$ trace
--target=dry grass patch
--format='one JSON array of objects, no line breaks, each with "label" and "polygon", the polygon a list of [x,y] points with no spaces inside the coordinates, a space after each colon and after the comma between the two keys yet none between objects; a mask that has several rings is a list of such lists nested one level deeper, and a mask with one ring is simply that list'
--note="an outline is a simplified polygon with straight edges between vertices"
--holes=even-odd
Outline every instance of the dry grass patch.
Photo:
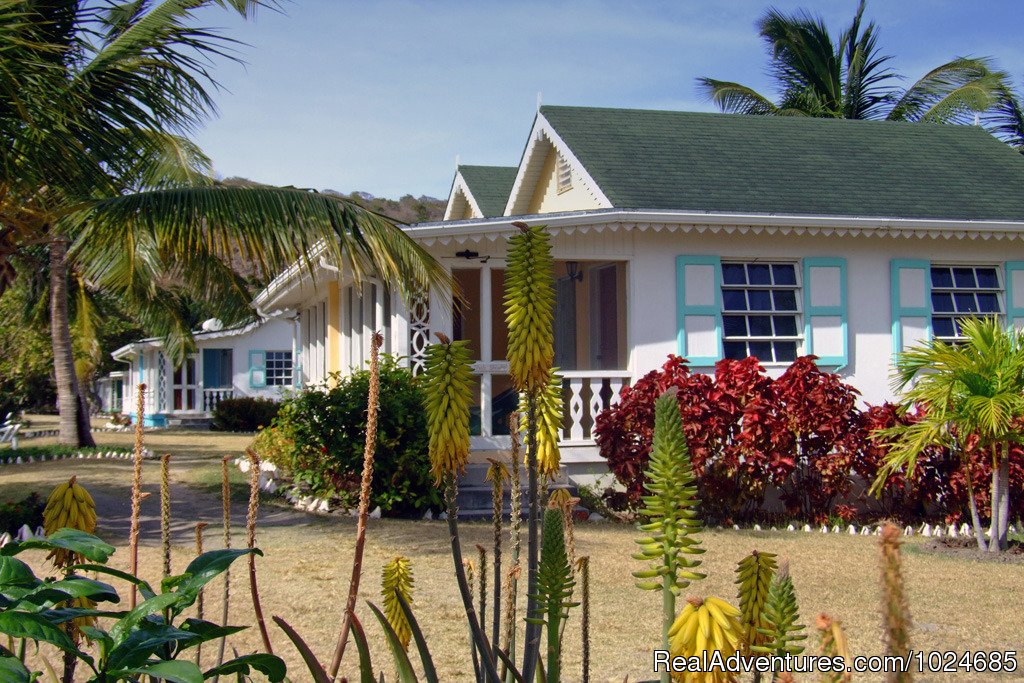
[{"label": "dry grass patch", "polygon": [[[705,580],[692,586],[689,593],[734,599],[733,570],[736,562],[755,548],[789,558],[805,624],[812,625],[817,614],[827,612],[843,621],[854,654],[881,654],[878,538],[814,533],[709,531],[703,534]],[[913,551],[923,540],[913,539],[904,554],[904,572],[914,622],[912,645],[923,650],[1020,650],[1022,566]],[[332,652],[348,585],[355,521],[347,518],[319,518],[265,505],[257,542],[267,555],[258,561],[264,612],[285,618],[304,635],[324,660]],[[592,557],[592,681],[646,680],[651,677],[651,648],[659,642],[660,594],[635,590],[630,572],[642,564],[631,559],[636,532],[626,525],[580,524],[577,535],[578,553]],[[412,558],[415,575],[415,608],[445,681],[471,681],[467,629],[452,570],[446,527],[440,521],[370,520],[361,596],[378,602],[380,568],[397,553]],[[241,451],[248,438],[208,433],[163,433],[148,435],[147,443],[156,453],[171,452],[176,487],[174,569],[181,571],[192,557],[191,527],[197,517],[209,522],[207,548],[219,547],[219,499],[195,484],[210,483],[209,471],[219,471],[221,453]],[[0,468],[0,499],[34,488],[42,493],[74,472],[92,492],[102,492],[100,533],[119,546],[111,565],[127,568],[125,530],[130,463],[125,461],[83,460]],[[232,576],[233,624],[254,625],[242,562]],[[156,527],[149,525],[141,555],[142,573],[149,580],[158,580],[161,562]],[[566,681],[579,680],[578,610],[569,619],[564,669]],[[374,646],[375,661],[390,678],[392,672],[379,628],[364,606],[359,611]],[[271,627],[276,652],[287,660],[294,681],[308,680],[297,654],[280,631]],[[463,525],[463,547],[490,543],[490,526],[481,523]],[[229,640],[240,654],[259,649],[259,633],[254,627]],[[221,582],[215,581],[207,595],[207,616],[219,613]],[[147,491],[156,486],[159,466],[148,461],[144,469]],[[242,506],[235,507],[235,545],[244,543]],[[159,508],[155,496],[145,503],[144,516],[153,522]],[[343,670],[351,676],[357,653],[351,647]],[[29,560],[40,568],[43,555],[31,552]],[[105,442],[130,435],[103,434]],[[123,512],[111,501],[124,500]]]}]

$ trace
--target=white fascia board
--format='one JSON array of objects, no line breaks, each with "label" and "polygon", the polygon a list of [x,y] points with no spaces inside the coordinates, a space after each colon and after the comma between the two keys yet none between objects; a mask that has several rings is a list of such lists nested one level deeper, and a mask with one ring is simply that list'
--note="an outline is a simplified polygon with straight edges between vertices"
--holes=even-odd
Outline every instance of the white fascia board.
[{"label": "white fascia board", "polygon": [[[309,274],[303,259],[299,259],[281,272],[261,291],[253,299],[253,305],[262,315],[264,308],[271,304],[273,300],[283,294],[282,290],[291,288],[304,272]],[[309,260],[315,269],[319,264],[319,258],[326,250],[326,244],[322,240],[314,245],[309,254]]]},{"label": "white fascia board", "polygon": [[574,153],[544,116],[538,112],[522,157],[504,214],[509,217],[514,214],[524,192],[532,192],[536,187],[526,187],[526,179],[537,165],[543,164],[544,160],[538,149],[546,140],[569,164],[572,169],[582,180],[585,188],[603,208],[611,208],[612,204],[605,194]]},{"label": "white fascia board", "polygon": [[460,171],[457,171],[453,183],[444,215],[444,220],[452,220],[455,198],[460,193],[473,211],[479,217],[483,217],[484,215],[470,189]]},{"label": "white fascia board", "polygon": [[595,226],[611,225],[616,228],[646,230],[670,229],[675,230],[707,229],[718,230],[747,229],[803,233],[884,234],[918,236],[1024,238],[1024,221],[945,220],[906,218],[714,213],[665,210],[601,209],[590,211],[522,216],[508,216],[451,223],[418,224],[407,229],[408,234],[418,240],[454,239],[514,232],[513,221],[544,224],[553,230],[568,231]]}]

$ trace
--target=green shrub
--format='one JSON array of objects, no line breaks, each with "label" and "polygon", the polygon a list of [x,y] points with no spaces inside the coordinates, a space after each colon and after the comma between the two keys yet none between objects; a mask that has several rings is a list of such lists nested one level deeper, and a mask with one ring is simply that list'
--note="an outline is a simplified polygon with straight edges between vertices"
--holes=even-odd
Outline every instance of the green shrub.
[{"label": "green shrub", "polygon": [[213,412],[213,420],[211,428],[217,431],[253,432],[271,424],[280,409],[280,404],[268,398],[239,397],[223,399],[217,404]]},{"label": "green shrub", "polygon": [[[270,428],[262,431],[255,444],[259,454],[288,472],[295,482],[315,495],[340,498],[343,505],[353,505],[357,502],[362,468],[370,372],[364,370],[349,376],[332,375],[327,387],[317,387],[299,393],[282,402],[280,412]],[[393,357],[384,355],[380,364],[380,402],[371,505],[380,507],[384,513],[401,516],[415,514],[440,507],[440,494],[430,475],[427,454],[428,441],[422,394],[418,381]]]},{"label": "green shrub", "polygon": [[13,537],[23,525],[27,525],[34,530],[43,524],[43,513],[45,502],[38,493],[32,492],[24,499],[18,502],[8,501],[0,505],[0,533],[5,532]]}]

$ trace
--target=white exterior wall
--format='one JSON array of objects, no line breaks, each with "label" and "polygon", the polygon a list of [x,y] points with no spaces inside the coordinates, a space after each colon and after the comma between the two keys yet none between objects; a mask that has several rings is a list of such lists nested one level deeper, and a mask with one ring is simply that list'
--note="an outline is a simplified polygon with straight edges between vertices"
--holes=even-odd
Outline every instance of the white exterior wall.
[{"label": "white exterior wall", "polygon": [[636,378],[660,366],[668,354],[677,352],[676,285],[676,257],[680,255],[707,255],[725,258],[800,259],[813,256],[845,258],[847,263],[849,350],[849,364],[839,372],[851,384],[861,392],[863,401],[876,404],[894,398],[889,386],[892,357],[890,267],[891,259],[923,259],[935,262],[1001,266],[1006,261],[1024,258],[1024,246],[1020,242],[896,237],[816,237],[789,235],[715,234],[691,232],[648,232],[633,233],[633,252],[629,269],[629,327],[630,369]]},{"label": "white exterior wall", "polygon": [[254,388],[250,386],[249,351],[286,351],[293,352],[293,325],[291,321],[279,319],[271,319],[247,334],[211,339],[197,340],[197,374],[200,385],[203,379],[202,368],[202,349],[232,349],[233,373],[232,387],[235,397],[244,396],[264,397],[279,399],[284,391],[293,387],[268,386],[263,388]]}]

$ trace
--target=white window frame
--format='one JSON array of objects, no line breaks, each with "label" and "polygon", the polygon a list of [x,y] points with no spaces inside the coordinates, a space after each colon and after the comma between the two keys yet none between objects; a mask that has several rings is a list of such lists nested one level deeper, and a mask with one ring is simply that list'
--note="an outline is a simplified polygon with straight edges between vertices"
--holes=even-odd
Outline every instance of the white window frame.
[{"label": "white window frame", "polygon": [[[802,259],[776,259],[731,257],[721,259],[720,268],[722,303],[722,326],[721,337],[723,358],[731,357],[725,352],[726,344],[741,342],[745,344],[748,357],[750,353],[750,343],[767,342],[771,344],[773,357],[769,359],[757,357],[763,366],[785,366],[791,364],[793,360],[776,360],[775,342],[795,342],[795,358],[803,355],[804,346],[803,301],[804,289]],[[748,300],[748,309],[743,311],[731,310],[726,307],[725,291],[749,291],[747,290],[792,291],[795,299],[795,309],[791,311],[776,311],[772,300],[772,310],[759,311],[750,309]],[[730,284],[725,282],[725,268],[731,265],[742,265],[746,267],[752,265],[782,265],[793,266],[795,284],[774,284],[774,274],[770,269],[772,284],[767,285],[747,284]],[[772,318],[773,335],[750,335],[748,322],[748,334],[741,336],[727,334],[725,319],[730,316],[767,316]],[[774,334],[774,317],[780,315],[793,315],[797,334],[791,335],[782,335]],[[749,282],[749,273],[744,276]]]},{"label": "white window frame", "polygon": [[[269,350],[265,352],[265,382],[266,386],[282,386],[289,387],[293,385],[294,379],[294,356],[291,350]],[[278,364],[283,364],[279,367],[278,368]],[[287,371],[286,375],[283,373]]]},{"label": "white window frame", "polygon": [[[1005,295],[1006,284],[1003,277],[1001,264],[988,262],[934,262],[929,264],[928,275],[928,302],[931,309],[930,324],[933,338],[950,343],[958,343],[964,341],[964,336],[956,334],[952,336],[938,334],[935,327],[935,318],[947,318],[952,320],[956,332],[956,320],[971,317],[987,317],[995,314],[1002,322],[1006,318]],[[936,311],[934,305],[934,294],[953,294],[954,308],[956,308],[955,297],[957,293],[969,293],[975,296],[980,293],[990,293],[996,295],[998,313],[969,313]],[[957,287],[953,270],[957,268],[967,268],[972,270],[977,284],[977,269],[991,269],[995,274],[997,286],[993,288],[985,287]],[[943,268],[949,269],[954,284],[950,287],[936,287],[933,283],[932,269]]]}]

